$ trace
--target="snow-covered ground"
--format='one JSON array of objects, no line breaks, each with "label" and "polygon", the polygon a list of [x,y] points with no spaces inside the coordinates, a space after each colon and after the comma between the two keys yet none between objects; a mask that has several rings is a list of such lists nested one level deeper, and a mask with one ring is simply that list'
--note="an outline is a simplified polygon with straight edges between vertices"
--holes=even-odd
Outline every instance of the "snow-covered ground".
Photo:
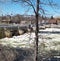
[{"label": "snow-covered ground", "polygon": [[[30,47],[30,45],[34,40],[35,34],[33,33],[29,34],[31,33],[25,33],[25,34],[18,36],[14,36],[11,38],[6,38],[8,37],[1,39],[0,40],[0,44],[7,46],[16,47]],[[32,38],[32,39],[31,40],[31,38]]]},{"label": "snow-covered ground", "polygon": [[[0,44],[4,45],[4,46],[17,47],[21,47],[19,48],[24,47],[25,47],[29,48],[34,46],[35,38],[35,33],[25,33],[25,34],[18,36],[14,36],[11,38],[6,38],[8,37],[1,39],[0,40]],[[39,34],[39,45],[40,47],[44,47],[44,49],[49,51],[50,50],[55,50],[60,51],[60,34],[54,34],[50,33],[52,34],[48,33],[42,33],[44,34],[40,33]],[[49,28],[48,30],[50,30]],[[53,28],[52,27],[52,29],[53,29]],[[54,28],[54,30],[55,30],[55,29]],[[59,28],[59,30],[60,30],[60,29]]]},{"label": "snow-covered ground", "polygon": [[40,30],[38,31],[43,31],[54,32],[60,32],[60,28],[47,28],[44,30]]}]

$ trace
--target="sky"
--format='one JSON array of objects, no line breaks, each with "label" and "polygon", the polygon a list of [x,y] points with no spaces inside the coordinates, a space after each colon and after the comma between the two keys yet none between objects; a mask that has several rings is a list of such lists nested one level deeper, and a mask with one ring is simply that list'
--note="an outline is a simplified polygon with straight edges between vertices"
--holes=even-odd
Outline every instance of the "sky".
[{"label": "sky", "polygon": [[[33,15],[34,13],[31,8],[30,11],[28,7],[27,9],[27,7],[20,5],[22,4],[15,2],[10,1],[12,0],[0,0],[0,15],[3,15],[1,14],[5,15],[9,15],[22,14],[20,15],[24,14]],[[58,4],[58,8],[52,8],[48,6],[43,6],[44,9],[47,9],[46,13],[48,13],[45,15],[50,16],[48,15],[53,16],[60,16],[60,0],[54,0],[54,2]],[[28,9],[29,11],[27,12]],[[42,0],[42,1],[43,1],[44,0]]]}]

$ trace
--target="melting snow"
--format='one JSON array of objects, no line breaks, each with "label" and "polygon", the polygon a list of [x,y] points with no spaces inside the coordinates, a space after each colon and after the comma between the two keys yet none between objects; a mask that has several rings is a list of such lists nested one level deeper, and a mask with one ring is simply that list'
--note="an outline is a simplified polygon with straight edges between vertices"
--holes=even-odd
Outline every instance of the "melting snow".
[{"label": "melting snow", "polygon": [[[8,37],[1,39],[0,40],[0,44],[7,46],[16,47],[25,47],[30,48],[31,46],[35,46],[33,44],[35,41],[35,33],[25,33],[25,34],[18,36],[14,36],[11,38],[6,38]],[[47,34],[49,33],[44,34],[40,34],[39,32],[39,45],[41,45],[41,43],[44,43],[46,47],[44,48],[49,51],[50,49],[53,50],[60,50],[60,34],[49,34],[51,33]],[[50,29],[46,29],[46,30],[51,31]],[[52,29],[53,29],[53,28],[52,27]],[[54,28],[54,30],[55,30],[55,29]],[[58,32],[58,29],[57,30]],[[59,29],[59,31],[60,31],[60,30]]]}]

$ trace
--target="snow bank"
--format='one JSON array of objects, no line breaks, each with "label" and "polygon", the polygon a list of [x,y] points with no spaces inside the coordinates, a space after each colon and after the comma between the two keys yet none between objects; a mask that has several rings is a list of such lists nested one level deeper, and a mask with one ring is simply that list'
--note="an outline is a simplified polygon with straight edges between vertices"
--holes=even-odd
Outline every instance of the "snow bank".
[{"label": "snow bank", "polygon": [[[0,44],[7,46],[16,47],[21,47],[19,48],[24,47],[30,48],[34,46],[35,38],[35,33],[25,33],[25,34],[18,36],[14,36],[11,38],[6,38],[0,39]],[[39,33],[39,47],[44,47],[42,48],[49,51],[50,50],[56,50],[60,51],[60,34],[49,34],[51,33],[47,34],[48,33],[45,34]]]},{"label": "snow bank", "polygon": [[48,31],[52,32],[53,31],[60,32],[60,29],[58,28],[47,28],[44,30],[38,30],[41,31]]},{"label": "snow bank", "polygon": [[23,35],[18,36],[14,36],[11,38],[6,38],[8,37],[1,39],[0,40],[0,44],[8,46],[17,47],[30,47],[30,43],[32,43],[34,39],[35,35],[34,33],[30,33],[32,34],[28,33],[29,34],[26,33]]}]

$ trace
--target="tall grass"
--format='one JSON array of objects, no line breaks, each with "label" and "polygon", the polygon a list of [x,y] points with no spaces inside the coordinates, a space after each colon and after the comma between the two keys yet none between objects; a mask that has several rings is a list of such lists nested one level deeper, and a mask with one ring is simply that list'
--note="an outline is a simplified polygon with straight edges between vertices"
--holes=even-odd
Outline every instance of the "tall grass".
[{"label": "tall grass", "polygon": [[5,37],[4,30],[3,28],[0,28],[0,39]]}]

